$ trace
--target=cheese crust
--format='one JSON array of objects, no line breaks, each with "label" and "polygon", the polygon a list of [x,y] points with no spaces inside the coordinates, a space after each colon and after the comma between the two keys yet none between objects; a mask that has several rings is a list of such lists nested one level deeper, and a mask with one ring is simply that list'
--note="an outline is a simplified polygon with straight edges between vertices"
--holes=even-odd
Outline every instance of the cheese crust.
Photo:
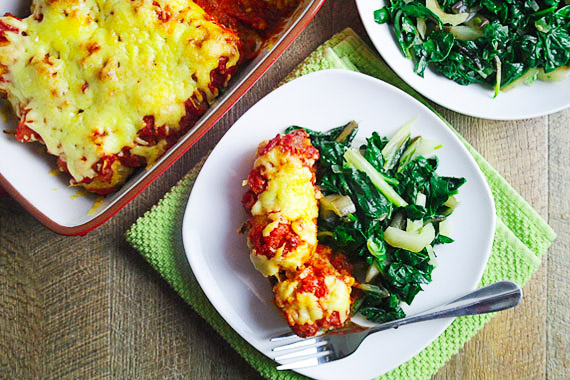
[{"label": "cheese crust", "polygon": [[267,277],[276,275],[281,271],[294,271],[312,258],[317,244],[317,236],[318,199],[320,192],[315,185],[315,164],[319,156],[318,150],[313,147],[307,134],[301,129],[283,136],[279,135],[269,142],[264,142],[259,146],[253,168],[248,179],[250,190],[244,196],[243,203],[249,214],[247,242],[250,249],[250,258],[257,270]]},{"label": "cheese crust", "polygon": [[0,91],[6,94],[20,120],[16,137],[23,142],[39,140],[44,143],[49,153],[58,156],[60,168],[72,176],[72,184],[80,184],[89,190],[104,194],[116,189],[125,180],[135,167],[152,165],[207,109],[222,87],[227,84],[239,59],[239,40],[236,33],[218,24],[191,0],[34,0],[31,17],[21,20],[10,15],[0,18]]},{"label": "cheese crust", "polygon": [[316,164],[319,158],[319,151],[313,146],[307,133],[300,128],[283,136],[278,134],[273,140],[262,142],[258,147],[253,167],[246,182],[250,189],[242,198],[242,204],[250,216],[241,232],[247,232],[247,243],[250,250],[250,259],[257,270],[267,277],[273,277],[276,281],[273,289],[275,305],[280,309],[293,331],[301,337],[313,336],[321,329],[327,330],[341,327],[349,317],[351,305],[351,290],[355,281],[350,272],[350,266],[342,254],[333,254],[330,248],[318,244],[317,233],[318,202],[322,195],[315,183]]},{"label": "cheese crust", "polygon": [[319,245],[312,259],[299,272],[289,273],[289,279],[277,283],[274,287],[275,303],[283,313],[288,323],[297,335],[303,337],[314,336],[320,329],[327,330],[341,327],[349,317],[351,305],[351,290],[355,281],[348,271],[345,259],[342,255],[334,255],[330,248]]}]

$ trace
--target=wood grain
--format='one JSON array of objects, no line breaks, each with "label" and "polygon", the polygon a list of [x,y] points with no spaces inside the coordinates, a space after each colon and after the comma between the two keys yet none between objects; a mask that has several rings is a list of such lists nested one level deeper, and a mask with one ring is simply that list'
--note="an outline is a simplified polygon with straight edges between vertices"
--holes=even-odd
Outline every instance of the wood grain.
[{"label": "wood grain", "polygon": [[[36,267],[27,248],[27,239],[22,239],[18,226],[22,225],[26,217],[13,202],[0,203],[1,216],[0,221],[0,352],[0,377],[5,378],[9,374],[15,378],[37,378],[42,372],[42,345],[30,345],[30,341],[42,341],[43,330],[42,326],[43,316],[41,312],[42,303],[38,296],[41,289],[34,271]],[[14,216],[8,220],[8,212],[12,212]]]},{"label": "wood grain", "polygon": [[547,303],[545,313],[547,317],[546,342],[546,374],[548,379],[570,379],[570,356],[568,352],[570,347],[570,312],[569,308],[570,290],[568,283],[568,276],[570,272],[570,149],[570,110],[549,116],[549,223],[558,234],[558,238],[550,250],[546,263],[547,277],[547,292],[546,297]]},{"label": "wood grain", "polygon": [[[530,297],[525,294],[544,294],[546,290],[546,272],[544,264],[525,288],[524,302],[516,308],[500,313],[437,374],[436,379],[537,379],[545,377],[545,356],[546,300],[542,297]],[[458,130],[505,178],[543,217],[547,216],[547,198],[537,190],[548,188],[548,170],[547,159],[548,154],[547,123],[545,117],[518,122],[490,121],[466,117],[444,109],[437,107]]]},{"label": "wood grain", "polygon": [[[349,25],[367,40],[352,1],[329,0],[303,33],[253,88],[181,159],[115,217],[100,228],[83,238],[68,238],[57,236],[44,228],[11,199],[0,197],[0,379],[254,379],[260,377],[208,324],[192,311],[124,240],[124,231],[141,215],[160,199],[223,135],[239,116],[266,94],[311,51],[335,33]],[[570,131],[570,109],[551,116],[515,122],[488,121],[465,116],[435,106],[542,215],[547,219],[560,236],[525,289],[524,301],[518,308],[499,314],[445,366],[436,374],[435,379],[570,379],[568,350],[570,317],[568,312],[570,260]]]}]

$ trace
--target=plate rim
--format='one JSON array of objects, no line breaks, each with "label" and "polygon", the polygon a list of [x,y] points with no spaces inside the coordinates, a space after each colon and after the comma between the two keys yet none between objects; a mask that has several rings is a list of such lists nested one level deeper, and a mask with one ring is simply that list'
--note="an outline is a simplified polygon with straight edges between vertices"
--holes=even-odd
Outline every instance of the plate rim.
[{"label": "plate rim", "polygon": [[[192,205],[197,202],[193,187],[198,183],[208,170],[208,166],[212,164],[214,155],[221,144],[228,136],[228,132],[244,117],[250,112],[254,112],[257,105],[291,83],[302,80],[309,80],[313,77],[325,75],[343,75],[356,76],[366,80],[375,82],[380,86],[386,86],[389,90],[398,92],[413,103],[431,113],[439,122],[442,129],[449,131],[471,165],[475,168],[474,172],[483,185],[485,196],[489,203],[491,218],[489,224],[491,233],[485,237],[486,241],[483,260],[483,264],[474,277],[476,279],[470,287],[474,290],[479,283],[486,267],[490,256],[496,227],[496,211],[494,199],[488,183],[484,175],[474,159],[453,129],[446,125],[444,121],[426,106],[410,95],[393,85],[362,73],[345,70],[329,69],[306,74],[274,90],[261,99],[243,114],[217,143],[202,167],[195,181],[187,202],[182,223],[182,240],[186,258],[197,281],[210,303],[227,324],[243,339],[252,347],[270,360],[274,360],[269,354],[254,345],[250,341],[232,319],[230,313],[223,308],[210,289],[205,279],[205,275],[196,267],[195,260],[192,256],[188,233],[193,215],[191,211]],[[388,372],[408,361],[436,340],[451,324],[455,318],[449,318],[437,331],[437,335],[424,345],[418,345],[416,350],[401,362],[396,364],[384,373]],[[294,372],[302,374],[302,369]],[[284,329],[288,327],[284,324]]]}]

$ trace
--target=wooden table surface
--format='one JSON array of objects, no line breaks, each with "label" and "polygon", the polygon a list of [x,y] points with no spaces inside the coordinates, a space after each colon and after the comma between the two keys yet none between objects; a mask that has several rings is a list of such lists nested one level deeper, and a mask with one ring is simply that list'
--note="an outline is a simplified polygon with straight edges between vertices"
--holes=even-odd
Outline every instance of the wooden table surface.
[{"label": "wooden table surface", "polygon": [[[222,136],[243,113],[267,93],[311,51],[335,33],[349,26],[366,38],[353,1],[328,0],[317,16],[295,42],[251,90],[181,159],[109,222],[84,237],[61,237],[46,229],[10,198],[0,198],[0,379],[254,379],[260,377],[214,330],[180,299],[177,295],[125,241],[124,233],[133,222],[159,200]],[[550,224],[558,234],[558,239],[544,258],[539,270],[525,288],[524,300],[519,307],[499,314],[436,374],[435,379],[569,379],[569,315],[570,209],[570,109],[545,117],[513,122],[489,121],[464,116],[435,106],[458,130],[521,194]]]}]

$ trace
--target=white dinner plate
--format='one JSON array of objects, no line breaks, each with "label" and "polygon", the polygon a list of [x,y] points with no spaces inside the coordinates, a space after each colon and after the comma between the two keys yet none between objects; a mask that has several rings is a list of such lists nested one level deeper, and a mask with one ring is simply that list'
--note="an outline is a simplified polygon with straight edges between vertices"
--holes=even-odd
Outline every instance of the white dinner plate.
[{"label": "white dinner plate", "polygon": [[[456,241],[452,244],[437,247],[438,265],[433,273],[433,281],[415,299],[412,306],[404,308],[407,313],[419,312],[453,299],[474,289],[479,281],[490,252],[495,224],[494,204],[487,184],[475,162],[453,132],[436,116],[416,100],[395,87],[363,74],[338,70],[329,70],[306,75],[283,86],[266,96],[242,116],[220,141],[209,157],[197,179],[189,199],[183,225],[183,238],[186,254],[195,276],[212,304],[233,329],[260,352],[272,358],[268,337],[287,328],[286,323],[273,304],[270,282],[256,271],[250,261],[244,237],[235,232],[247,217],[240,202],[245,189],[242,184],[251,169],[256,148],[262,140],[270,139],[292,124],[322,131],[342,125],[353,119],[360,123],[358,138],[363,139],[374,131],[390,136],[405,122],[418,115],[412,129],[413,135],[421,135],[438,141],[444,145],[438,152],[441,175],[466,177],[467,181],[460,189],[458,198],[461,204],[451,217],[454,228],[452,236]],[[452,320],[446,319],[426,322],[376,334],[368,338],[354,354],[342,360],[297,371],[306,376],[327,379],[367,379],[383,374],[414,356],[442,333]]]},{"label": "white dinner plate", "polygon": [[387,24],[377,24],[374,20],[373,14],[375,10],[382,8],[386,5],[387,0],[356,0],[361,19],[371,40],[385,61],[399,77],[420,93],[435,102],[449,109],[463,114],[481,118],[503,120],[516,120],[542,116],[559,111],[570,106],[570,78],[559,82],[551,82],[535,81],[531,86],[523,85],[506,92],[501,92],[495,99],[493,90],[478,84],[463,86],[434,72],[428,68],[423,79],[415,73],[413,61],[404,57],[394,36],[391,25]]}]

